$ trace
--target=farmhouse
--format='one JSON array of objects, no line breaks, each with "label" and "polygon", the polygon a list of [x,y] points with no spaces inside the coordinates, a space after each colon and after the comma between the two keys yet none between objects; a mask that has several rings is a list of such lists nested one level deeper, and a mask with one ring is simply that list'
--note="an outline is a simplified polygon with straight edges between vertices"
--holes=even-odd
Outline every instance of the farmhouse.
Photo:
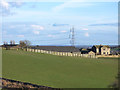
[{"label": "farmhouse", "polygon": [[107,45],[95,45],[92,47],[92,51],[96,53],[96,55],[109,55],[110,53],[110,47]]},{"label": "farmhouse", "polygon": [[110,47],[107,45],[95,45],[90,49],[86,49],[82,48],[80,49],[81,53],[81,54],[85,54],[94,55],[94,54],[99,55],[109,55],[110,53]]}]

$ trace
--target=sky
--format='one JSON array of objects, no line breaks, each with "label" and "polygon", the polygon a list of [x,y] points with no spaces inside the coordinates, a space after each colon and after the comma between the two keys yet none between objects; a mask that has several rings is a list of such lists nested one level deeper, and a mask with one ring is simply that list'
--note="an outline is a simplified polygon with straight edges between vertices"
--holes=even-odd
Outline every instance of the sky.
[{"label": "sky", "polygon": [[75,34],[75,45],[96,45],[100,44],[107,45],[114,45],[118,44],[118,24],[117,26],[118,20],[118,3],[116,2],[75,2],[71,1],[65,2],[8,2],[4,0],[1,1],[3,2],[0,2],[0,6],[3,7],[0,10],[0,15],[2,18],[2,23],[0,23],[2,30],[2,41],[1,43],[5,41],[9,43],[11,39],[12,40],[15,40],[16,43],[19,43],[20,40],[27,40],[31,41],[32,45],[71,45],[70,42],[71,35],[70,28],[74,27]]}]

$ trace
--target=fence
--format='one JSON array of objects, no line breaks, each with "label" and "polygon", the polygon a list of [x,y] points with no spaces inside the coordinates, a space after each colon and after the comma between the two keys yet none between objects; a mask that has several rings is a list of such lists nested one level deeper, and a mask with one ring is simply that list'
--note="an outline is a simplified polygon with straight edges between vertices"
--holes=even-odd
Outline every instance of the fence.
[{"label": "fence", "polygon": [[96,55],[82,54],[80,52],[76,52],[70,53],[72,52],[64,52],[50,51],[37,49],[33,49],[27,48],[27,51],[31,52],[42,53],[50,54],[54,55],[63,56],[68,56],[81,57],[93,58],[97,58]]}]

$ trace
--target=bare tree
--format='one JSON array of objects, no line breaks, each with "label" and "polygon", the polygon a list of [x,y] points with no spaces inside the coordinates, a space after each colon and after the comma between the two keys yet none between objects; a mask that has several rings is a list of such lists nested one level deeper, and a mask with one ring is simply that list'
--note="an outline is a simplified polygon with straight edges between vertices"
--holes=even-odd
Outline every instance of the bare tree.
[{"label": "bare tree", "polygon": [[12,44],[12,39],[10,42],[11,46]]},{"label": "bare tree", "polygon": [[20,41],[19,44],[21,48],[28,48],[26,47],[30,46],[31,42],[28,40],[22,40],[24,41]]},{"label": "bare tree", "polygon": [[13,41],[12,39],[10,42],[11,45],[14,45],[15,43],[14,39]]},{"label": "bare tree", "polygon": [[30,46],[31,44],[32,43],[28,40],[24,40],[24,41],[26,45],[26,47]]},{"label": "bare tree", "polygon": [[13,43],[15,46],[15,41],[13,39]]},{"label": "bare tree", "polygon": [[20,41],[19,44],[21,48],[25,47],[26,46],[24,42],[25,41]]},{"label": "bare tree", "polygon": [[4,43],[3,47],[7,49],[5,50],[10,50],[10,46],[8,46],[8,43],[6,41],[2,42]]},{"label": "bare tree", "polygon": [[3,41],[4,45],[8,44],[5,40],[4,43]]}]

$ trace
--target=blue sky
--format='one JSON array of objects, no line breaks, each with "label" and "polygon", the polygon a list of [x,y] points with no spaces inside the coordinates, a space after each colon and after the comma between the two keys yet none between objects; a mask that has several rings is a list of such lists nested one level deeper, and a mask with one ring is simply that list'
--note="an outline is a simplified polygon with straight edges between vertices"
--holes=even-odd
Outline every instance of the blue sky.
[{"label": "blue sky", "polygon": [[69,36],[70,32],[70,28],[74,26],[75,30],[75,45],[89,45],[104,44],[113,45],[118,44],[118,25],[117,27],[118,19],[118,3],[116,2],[23,2],[25,3],[17,2],[8,2],[4,1],[0,4],[2,7],[2,15],[1,13],[2,19],[2,37],[3,41],[7,41],[8,42],[11,40],[15,40],[16,43],[19,43],[20,40],[24,40],[26,39],[30,41],[34,45],[70,45],[70,40]]}]

